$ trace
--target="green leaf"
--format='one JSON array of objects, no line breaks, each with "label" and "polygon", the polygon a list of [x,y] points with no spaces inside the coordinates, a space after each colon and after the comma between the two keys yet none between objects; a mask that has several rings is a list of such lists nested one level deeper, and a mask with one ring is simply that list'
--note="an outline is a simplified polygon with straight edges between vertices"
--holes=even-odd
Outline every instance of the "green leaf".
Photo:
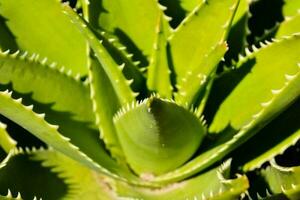
[{"label": "green leaf", "polygon": [[10,50],[15,51],[18,49],[15,39],[13,35],[5,23],[6,20],[1,16],[0,17],[0,50],[3,51],[10,49]]},{"label": "green leaf", "polygon": [[[277,37],[275,38],[280,38],[284,36],[292,35],[292,34],[300,32],[300,13],[292,17],[287,19],[283,22],[280,25],[275,35]],[[299,6],[300,8],[300,5]]]},{"label": "green leaf", "polygon": [[[299,65],[300,59],[297,49],[299,49],[300,43],[300,36],[296,35],[292,37],[269,45],[264,45],[260,50],[253,53],[242,59],[237,66],[238,68],[251,67],[252,64],[251,72],[245,76],[221,104],[212,124],[209,129],[211,133],[219,133],[213,141],[204,148],[196,158],[172,172],[157,177],[155,181],[165,181],[178,180],[196,173],[205,169],[212,164],[219,160],[253,136],[270,121],[297,99],[300,93],[300,69]],[[256,90],[249,92],[249,88],[256,88]],[[267,63],[273,63],[271,66]],[[272,76],[269,75],[272,71]],[[290,52],[287,54],[284,52]],[[281,55],[279,59],[278,55]]]},{"label": "green leaf", "polygon": [[285,5],[283,7],[283,15],[288,18],[289,17],[291,17],[297,14],[297,13],[300,9],[300,2],[297,0],[283,0],[285,1]]},{"label": "green leaf", "polygon": [[101,133],[101,137],[105,142],[107,147],[115,158],[123,163],[123,154],[115,133],[115,128],[113,124],[113,116],[120,107],[130,102],[134,101],[137,94],[130,89],[131,80],[126,80],[122,73],[124,65],[119,66],[92,32],[80,18],[68,7],[64,6],[65,13],[76,25],[89,42],[99,62],[93,62],[90,68],[89,73],[91,93],[91,97],[93,102],[93,107],[96,117],[96,123],[99,127]]},{"label": "green leaf", "polygon": [[6,130],[6,125],[0,122],[0,147],[4,149],[3,150],[7,153],[12,149],[16,147],[16,141],[12,139],[9,135]]},{"label": "green leaf", "polygon": [[137,68],[141,61],[135,61],[137,62],[132,61],[133,54],[127,53],[127,48],[121,44],[117,37],[104,31],[103,29],[99,30],[97,29],[98,25],[97,26],[98,20],[94,18],[98,18],[99,13],[102,7],[98,5],[102,4],[97,0],[82,0],[77,2],[81,2],[82,7],[83,11],[83,17],[96,32],[95,36],[97,36],[99,40],[101,40],[103,45],[118,65],[125,64],[123,71],[123,73],[127,79],[133,79],[133,83],[131,85],[132,89],[136,92],[142,92],[146,91],[146,81],[144,76],[142,73],[141,69]]},{"label": "green leaf", "polygon": [[[66,193],[67,187],[62,180],[57,177],[56,173],[51,173],[49,169],[41,167],[40,162],[33,161],[31,157],[31,153],[27,153],[20,149],[14,149],[0,165],[0,195],[12,196],[16,197],[16,200],[18,195],[21,200],[20,193],[24,199],[34,199],[36,196],[38,199],[42,198],[46,198],[50,200],[59,199]],[[10,194],[6,195],[9,188],[9,191]]]},{"label": "green leaf", "polygon": [[[267,117],[274,115],[294,101],[299,95],[296,86],[299,85],[298,80],[299,64],[300,60],[297,51],[300,45],[300,35],[296,35],[268,45],[261,43],[261,48],[258,50],[254,49],[254,53],[250,54],[246,57],[241,59],[236,68],[248,68],[250,71],[239,83],[222,103],[210,127],[210,132],[215,133],[219,133],[229,126],[235,130],[239,130],[244,126],[266,114]],[[257,88],[253,92],[248,92],[248,88]],[[284,97],[282,95],[291,89],[289,95]],[[277,53],[283,54],[280,59],[276,57]],[[243,112],[239,109],[243,107]],[[272,63],[272,65],[266,64],[268,63]],[[271,72],[273,76],[269,76]]]},{"label": "green leaf", "polygon": [[[58,175],[59,179],[60,177],[68,187],[68,189],[63,199],[68,200],[82,199],[95,200],[109,200],[116,199],[114,193],[106,182],[108,178],[89,169],[83,166],[79,163],[63,155],[56,151],[52,150],[41,150],[36,152],[32,155],[32,159],[38,161],[42,161],[42,166],[49,168]],[[80,176],[77,175],[80,174]]]},{"label": "green leaf", "polygon": [[190,111],[171,102],[154,97],[149,98],[140,103],[129,104],[118,112],[115,117],[114,120],[120,142],[127,160],[132,169],[139,174],[146,177],[163,173],[172,170],[186,162],[195,152],[199,146],[206,132],[206,129],[201,121]]},{"label": "green leaf", "polygon": [[90,158],[85,154],[79,150],[79,148],[70,143],[70,139],[61,135],[58,131],[58,126],[50,124],[44,119],[45,115],[43,114],[37,114],[32,111],[32,106],[25,106],[21,104],[22,99],[12,99],[11,94],[6,91],[4,92],[0,92],[0,114],[8,118],[18,124],[37,137],[49,145],[77,161],[95,170],[110,176],[116,177],[122,179],[117,174],[128,175],[128,179],[130,179],[130,175],[120,167],[104,152],[98,152],[100,156],[101,160],[101,164],[96,163]]},{"label": "green leaf", "polygon": [[204,2],[206,1],[200,0],[180,0],[180,4],[183,9],[188,13],[192,12],[195,8]]},{"label": "green leaf", "polygon": [[39,56],[35,54],[29,55],[25,51],[24,55],[18,52],[9,55],[8,51],[4,53],[0,52],[0,84],[7,85],[12,84],[12,88],[13,90],[23,94],[27,94],[32,93],[32,98],[40,103],[49,104],[53,104],[51,108],[56,111],[67,112],[71,113],[73,118],[77,120],[93,123],[95,121],[92,111],[92,105],[88,88],[86,85],[82,84],[78,76],[75,80],[69,72],[65,73],[63,68],[59,68],[56,63],[49,63],[46,58],[39,61]]},{"label": "green leaf", "polygon": [[156,92],[163,97],[167,98],[171,98],[172,96],[172,92],[173,88],[171,82],[170,76],[171,74],[171,70],[169,69],[167,55],[167,41],[168,31],[168,26],[163,19],[164,17],[162,13],[158,20],[157,19],[156,35],[157,33],[156,38],[154,42],[153,49],[152,57],[151,58],[150,65],[148,68],[148,70],[147,85],[149,89]]},{"label": "green leaf", "polygon": [[71,24],[68,18],[62,12],[60,1],[54,0],[40,0],[42,1],[28,0],[13,1],[7,0],[0,0],[0,14],[7,19],[6,24],[15,37],[18,45],[22,50],[40,54],[43,57],[47,57],[50,61],[54,61],[73,71],[76,76],[77,72],[81,75],[86,75],[87,73],[88,58],[87,45],[85,40],[75,26]]},{"label": "green leaf", "polygon": [[[130,4],[125,0],[103,0],[102,3],[103,9],[106,12],[100,12],[98,19],[99,27],[110,33],[116,35],[123,44],[127,47],[129,52],[134,54],[134,59],[141,61],[141,66],[147,66],[151,58],[153,46],[155,42],[157,22],[160,17],[162,12],[158,5],[157,0],[131,0]],[[142,24],[143,31],[140,30]],[[101,4],[98,0],[97,2]]]},{"label": "green leaf", "polygon": [[[283,153],[287,148],[295,144],[300,138],[300,126],[299,122],[300,116],[300,100],[298,100],[274,120],[270,123],[264,128],[254,137],[246,143],[243,147],[238,150],[240,156],[244,154],[243,158],[238,160],[244,160],[243,167],[243,171],[251,171],[262,166],[262,164],[272,159],[276,156]],[[253,145],[257,147],[249,153],[249,149],[253,147]]]},{"label": "green leaf", "polygon": [[278,165],[275,161],[276,160],[271,160],[271,165],[266,168],[266,169],[261,171],[262,175],[265,179],[269,186],[271,190],[274,194],[283,194],[287,196],[290,200],[295,200],[299,199],[300,191],[300,168],[299,166],[291,167],[283,167]]},{"label": "green leaf", "polygon": [[69,17],[70,21],[75,24],[82,34],[88,41],[94,53],[100,64],[100,66],[105,72],[116,93],[118,98],[122,105],[123,105],[134,100],[137,94],[133,93],[129,86],[133,80],[128,81],[122,74],[123,65],[119,66],[104,47],[102,44],[93,33],[88,27],[86,23],[74,12],[72,10],[69,6],[63,5],[64,14]]},{"label": "green leaf", "polygon": [[104,70],[102,69],[100,64],[96,61],[92,61],[89,77],[90,77],[91,97],[93,101],[94,107],[94,111],[96,115],[96,124],[98,125],[100,132],[100,138],[104,141],[107,148],[111,153],[113,157],[117,159],[119,162],[124,164],[124,154],[122,151],[117,135],[115,127],[113,123],[113,115],[117,112],[121,105],[111,83]]},{"label": "green leaf", "polygon": [[117,193],[122,197],[127,198],[131,198],[152,200],[161,199],[159,200],[180,199],[194,199],[227,200],[234,200],[238,199],[240,195],[246,191],[249,185],[246,176],[242,176],[238,175],[238,177],[234,179],[229,179],[230,169],[230,162],[228,161],[221,166],[211,170],[194,178],[184,181],[168,185],[162,188],[157,189],[141,188],[136,187],[122,183],[116,183],[115,186]]},{"label": "green leaf", "polygon": [[125,64],[123,69],[123,73],[127,80],[133,80],[132,84],[130,85],[133,91],[138,92],[142,95],[144,95],[147,91],[146,85],[146,81],[141,69],[138,68],[139,62],[140,61],[134,62],[132,60],[132,54],[128,54],[126,51],[127,48],[121,44],[115,36],[110,35],[107,33],[103,31],[100,32],[102,33],[98,35],[99,39],[103,41],[103,45],[114,59],[118,65],[120,65]]},{"label": "green leaf", "polygon": [[189,70],[187,74],[181,79],[177,81],[177,87],[179,91],[175,95],[176,102],[178,102],[182,104],[186,104],[191,105],[196,104],[197,101],[201,92],[206,89],[207,83],[211,76],[213,76],[215,71],[216,67],[222,58],[225,53],[227,49],[227,45],[225,43],[221,43],[212,48],[212,49],[205,57],[199,65],[199,67]]},{"label": "green leaf", "polygon": [[197,6],[177,28],[174,33],[170,37],[170,49],[177,82],[181,80],[192,70],[199,68],[206,68],[200,65],[213,48],[217,46],[218,44],[223,43],[227,36],[228,31],[230,28],[231,22],[238,4],[238,0],[209,0]]},{"label": "green leaf", "polygon": [[247,34],[250,32],[248,28],[248,21],[250,17],[250,13],[249,8],[250,0],[240,0],[237,10],[234,16],[232,24],[227,40],[229,48],[229,49],[225,56],[225,60],[237,59],[239,53],[243,53],[243,51],[245,48],[247,44]]}]

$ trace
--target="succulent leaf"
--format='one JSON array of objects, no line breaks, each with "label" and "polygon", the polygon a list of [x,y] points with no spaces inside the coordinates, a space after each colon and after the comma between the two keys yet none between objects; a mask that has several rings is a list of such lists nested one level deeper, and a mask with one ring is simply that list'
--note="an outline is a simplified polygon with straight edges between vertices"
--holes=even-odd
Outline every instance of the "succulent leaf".
[{"label": "succulent leaf", "polygon": [[94,116],[92,112],[92,105],[89,92],[88,87],[79,80],[72,77],[69,72],[64,72],[64,68],[59,68],[56,63],[48,63],[47,58],[43,58],[41,62],[37,54],[28,55],[27,51],[24,53],[16,52],[11,54],[7,51],[5,52],[0,52],[0,85],[7,85],[12,84],[12,88],[13,90],[23,94],[28,94],[32,93],[32,98],[40,103],[49,104],[53,104],[50,109],[63,112],[69,112],[74,119],[87,122],[94,123]]},{"label": "succulent leaf", "polygon": [[0,44],[0,49],[1,51],[5,51],[9,49],[15,51],[19,48],[18,47],[16,43],[15,39],[13,35],[5,23],[5,18],[1,17],[0,18],[0,39],[1,37]]},{"label": "succulent leaf", "polygon": [[291,167],[283,167],[278,165],[274,159],[270,163],[271,165],[261,172],[263,176],[267,182],[271,190],[274,194],[283,194],[287,196],[290,200],[295,200],[299,199],[300,191],[300,168],[299,166]]},{"label": "succulent leaf", "polygon": [[[201,152],[201,154],[183,166],[173,171],[156,178],[156,181],[166,181],[177,180],[203,170],[236,148],[258,132],[260,129],[292,103],[299,95],[300,72],[299,63],[300,59],[296,49],[300,46],[300,37],[296,35],[287,39],[268,45],[256,52],[241,60],[238,67],[249,67],[249,62],[254,64],[251,70],[247,75],[230,94],[221,105],[210,128],[210,131],[219,133],[223,131],[219,138]],[[264,81],[264,88],[260,84],[260,89],[249,93],[246,88],[254,86]],[[271,66],[266,64],[277,58],[277,54],[281,54],[287,51],[291,53],[281,56],[280,60]],[[266,78],[271,70],[272,75],[267,81]],[[240,107],[244,108],[243,112],[240,112]],[[296,50],[291,51],[291,47]],[[253,63],[254,59],[256,63]]]},{"label": "succulent leaf", "polygon": [[230,161],[226,161],[224,164],[201,175],[195,178],[180,182],[168,185],[163,188],[153,189],[144,188],[140,188],[117,182],[115,185],[116,190],[120,196],[125,198],[129,197],[137,199],[143,199],[152,200],[159,199],[163,200],[174,199],[192,199],[207,200],[205,199],[216,200],[233,200],[238,199],[240,195],[246,191],[248,187],[248,181],[246,177],[239,175],[234,179],[229,179],[230,167]]},{"label": "succulent leaf", "polygon": [[154,97],[149,98],[140,103],[129,104],[118,112],[115,117],[114,120],[121,145],[128,162],[134,171],[147,179],[147,176],[156,175],[172,170],[186,162],[196,151],[206,133],[206,129],[201,121],[190,111],[171,102]]},{"label": "succulent leaf", "polygon": [[[71,24],[68,18],[61,13],[61,9],[60,2],[55,0],[44,0],[40,1],[30,0],[13,1],[7,0],[1,0],[0,14],[7,19],[6,23],[10,30],[16,38],[18,46],[24,51],[28,51],[31,53],[37,53],[43,57],[47,57],[50,61],[54,61],[63,66],[73,71],[75,76],[78,72],[82,75],[86,75],[88,62],[87,45],[85,40],[75,26]],[[51,42],[49,42],[49,37],[51,34]]]},{"label": "succulent leaf", "polygon": [[299,199],[300,191],[299,152],[300,138],[299,124],[300,88],[300,12],[299,0],[252,1],[248,0],[23,0],[16,1],[0,0],[0,200],[29,199],[60,199],[64,200],[85,199],[90,200],[131,199],[150,200],[154,199],[249,200],[278,200]]},{"label": "succulent leaf", "polygon": [[[229,0],[225,1],[213,0],[208,0],[196,7],[181,23],[170,37],[170,49],[177,82],[178,81],[185,77],[189,71],[193,70],[196,68],[203,68],[207,67],[200,65],[206,57],[207,54],[217,45],[224,42],[225,39],[230,28],[231,22],[238,4],[238,0]],[[209,33],[209,37],[205,36]]]},{"label": "succulent leaf", "polygon": [[180,3],[181,7],[188,13],[192,12],[195,7],[196,7],[204,2],[205,4],[205,1],[201,0],[181,0]]},{"label": "succulent leaf", "polygon": [[285,5],[283,7],[283,12],[284,16],[288,18],[293,16],[297,14],[299,12],[300,8],[300,2],[297,0],[285,0]]},{"label": "succulent leaf", "polygon": [[[285,21],[281,23],[275,35],[277,39],[278,38],[285,36],[290,35],[294,33],[300,32],[300,13],[299,13],[294,16],[285,20]],[[299,8],[300,10],[300,6],[299,4]]]},{"label": "succulent leaf", "polygon": [[91,89],[91,97],[93,101],[93,109],[96,115],[96,124],[98,125],[100,132],[100,137],[105,143],[107,148],[111,153],[114,158],[116,158],[119,163],[125,163],[124,158],[124,154],[122,151],[113,121],[113,116],[118,110],[121,106],[121,104],[118,99],[116,92],[115,92],[111,83],[105,72],[97,61],[92,61],[90,69],[90,73],[89,75],[91,83],[90,87]]},{"label": "succulent leaf", "polygon": [[16,141],[10,137],[6,130],[6,125],[0,122],[0,147],[7,153],[12,149],[16,147]]},{"label": "succulent leaf", "polygon": [[92,200],[107,200],[116,199],[116,194],[110,189],[106,179],[108,178],[91,170],[87,168],[75,161],[71,159],[56,151],[49,149],[51,150],[41,150],[36,152],[32,155],[32,159],[37,161],[41,161],[43,167],[50,168],[51,171],[57,174],[59,178],[61,178],[68,187],[66,193],[63,198],[65,200],[85,199]]},{"label": "succulent leaf", "polygon": [[199,97],[199,94],[205,90],[209,77],[213,77],[215,72],[216,67],[222,58],[225,53],[227,49],[226,43],[222,43],[215,46],[205,57],[199,65],[199,67],[194,68],[187,72],[187,73],[182,79],[177,81],[178,93],[175,93],[175,98],[176,102],[178,102],[182,104],[186,104],[191,105],[196,104]]},{"label": "succulent leaf", "polygon": [[130,89],[131,80],[126,80],[122,73],[123,65],[120,66],[116,63],[103,46],[96,38],[92,32],[80,18],[71,10],[65,5],[65,14],[69,16],[71,20],[75,23],[82,32],[82,34],[86,37],[95,53],[95,55],[98,59],[99,63],[95,62],[92,63],[89,74],[91,81],[91,97],[93,101],[93,109],[96,115],[96,122],[102,135],[101,136],[106,144],[107,147],[115,158],[121,162],[123,162],[123,156],[119,142],[115,132],[115,128],[113,124],[113,116],[115,113],[121,106],[133,101],[137,95]]},{"label": "succulent leaf", "polygon": [[152,55],[148,69],[147,85],[150,90],[155,91],[161,96],[165,98],[172,98],[172,94],[173,88],[171,82],[171,70],[170,70],[168,65],[167,50],[167,41],[168,33],[169,31],[167,30],[169,25],[164,22],[163,18],[163,14],[157,19],[156,36],[153,47],[153,51]]},{"label": "succulent leaf", "polygon": [[[296,102],[269,124],[264,128],[253,138],[242,147],[242,151],[240,148],[238,155],[244,155],[242,159],[238,159],[247,163],[243,164],[243,171],[251,171],[260,167],[265,163],[273,158],[278,155],[283,153],[289,147],[296,144],[300,137],[300,126],[299,122],[300,116],[300,100],[297,100]],[[253,147],[253,146],[257,146],[249,154],[249,148]],[[289,127],[285,126],[289,123]]]},{"label": "succulent leaf", "polygon": [[123,105],[134,100],[136,95],[132,91],[129,86],[131,81],[126,80],[122,73],[123,65],[119,66],[104,47],[102,44],[102,41],[99,41],[92,31],[82,19],[67,5],[63,5],[63,13],[70,18],[70,21],[75,24],[85,38],[86,38],[94,52],[94,53],[100,64],[99,67],[101,67],[105,72],[114,89],[121,104]]},{"label": "succulent leaf", "polygon": [[[147,66],[151,58],[153,46],[156,36],[156,30],[157,22],[160,17],[162,12],[158,4],[157,0],[150,0],[146,1],[140,0],[132,0],[129,5],[126,0],[117,0],[115,1],[106,0],[102,1],[103,9],[107,12],[100,12],[99,19],[98,18],[99,27],[110,33],[111,33],[119,37],[120,41],[127,46],[130,50],[128,49],[141,63],[142,66]],[[143,31],[140,31],[141,24],[143,28]]]},{"label": "succulent leaf", "polygon": [[250,0],[240,0],[238,7],[233,19],[232,24],[230,31],[228,35],[227,44],[228,42],[229,49],[225,56],[225,60],[237,59],[238,54],[243,52],[247,44],[247,36],[250,32],[248,28],[248,21],[250,17],[249,8]]},{"label": "succulent leaf", "polygon": [[136,62],[132,61],[132,59],[131,55],[126,52],[126,47],[121,44],[118,40],[118,38],[107,33],[103,31],[100,32],[102,33],[98,35],[99,39],[103,41],[103,45],[108,51],[112,56],[118,65],[120,65],[124,66],[123,71],[122,71],[127,80],[133,80],[132,84],[130,85],[133,91],[138,92],[140,92],[144,96],[147,90],[146,86],[146,82],[142,69],[138,69],[139,61]]},{"label": "succulent leaf", "polygon": [[[241,59],[236,68],[248,68],[250,71],[240,82],[238,86],[231,92],[221,105],[210,127],[210,132],[218,133],[225,129],[229,124],[234,130],[239,130],[251,121],[261,117],[263,113],[262,109],[266,108],[270,109],[268,116],[272,113],[276,113],[272,104],[277,105],[276,110],[280,111],[279,103],[283,105],[289,105],[292,101],[296,99],[298,95],[296,91],[294,93],[290,93],[290,100],[285,96],[283,100],[281,94],[290,88],[294,91],[298,83],[297,79],[299,72],[299,63],[300,59],[296,49],[298,49],[300,45],[300,39],[299,34],[268,45],[261,43],[262,48],[258,51],[254,50],[254,53],[250,54],[246,57]],[[289,52],[271,66],[266,64],[270,60],[274,61],[276,57],[277,53],[284,53]],[[264,82],[264,87],[260,87],[260,90],[256,90],[250,93],[245,88],[253,87],[261,82]],[[232,104],[238,105],[243,108],[243,112],[240,112],[240,109],[233,109]],[[272,76],[267,79],[266,78],[271,72]],[[294,54],[291,48],[294,48],[296,52]],[[292,83],[290,87],[288,87],[288,83]]]},{"label": "succulent leaf", "polygon": [[[42,198],[53,199],[57,199],[62,197],[66,191],[66,186],[63,181],[58,178],[56,174],[51,173],[49,169],[42,167],[39,162],[33,161],[31,157],[31,153],[27,153],[28,150],[24,151],[23,149],[13,149],[8,155],[5,160],[1,162],[0,167],[0,194],[7,199],[38,199]],[[32,176],[31,170],[34,170],[34,176]],[[23,196],[21,198],[20,192]],[[32,151],[38,151],[37,149]]]},{"label": "succulent leaf", "polygon": [[50,145],[54,148],[69,156],[75,160],[95,170],[109,175],[110,176],[119,177],[113,174],[108,170],[115,170],[114,173],[124,172],[121,167],[117,166],[117,164],[107,156],[103,155],[101,164],[105,164],[105,168],[95,162],[85,154],[79,150],[79,148],[70,143],[70,139],[63,136],[58,132],[58,126],[49,124],[44,119],[44,114],[38,114],[32,111],[32,106],[25,106],[21,104],[21,99],[13,99],[8,91],[0,92],[0,114],[1,114],[15,122],[43,141]]}]

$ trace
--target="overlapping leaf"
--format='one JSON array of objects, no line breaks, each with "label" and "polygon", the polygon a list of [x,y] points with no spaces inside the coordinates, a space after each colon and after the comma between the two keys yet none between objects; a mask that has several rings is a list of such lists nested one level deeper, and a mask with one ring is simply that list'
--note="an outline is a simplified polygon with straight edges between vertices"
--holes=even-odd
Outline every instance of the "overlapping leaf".
[{"label": "overlapping leaf", "polygon": [[214,200],[233,200],[238,199],[240,195],[246,191],[249,185],[247,178],[243,176],[238,175],[238,177],[230,180],[230,161],[226,161],[221,167],[218,167],[207,172],[194,178],[185,181],[172,184],[164,187],[165,188],[154,189],[140,188],[120,183],[116,183],[115,186],[116,190],[119,194],[119,196],[126,198],[146,199],[149,200],[160,199],[164,200],[173,199],[199,199],[203,200],[207,199]]},{"label": "overlapping leaf", "polygon": [[299,198],[300,192],[300,170],[299,166],[291,167],[283,167],[278,165],[274,159],[272,162],[271,160],[271,166],[267,167],[266,169],[261,172],[263,176],[267,182],[271,190],[274,194],[282,194],[292,200],[296,200]]},{"label": "overlapping leaf", "polygon": [[75,26],[71,24],[69,20],[61,11],[60,2],[55,0],[43,0],[39,1],[31,0],[22,0],[18,1],[2,0],[0,8],[0,14],[7,19],[6,23],[9,29],[16,38],[17,44],[22,50],[40,54],[42,57],[46,57],[53,62],[58,62],[59,65],[64,66],[68,69],[72,70],[75,74],[86,75],[87,73],[88,58],[87,45],[85,40]]},{"label": "overlapping leaf", "polygon": [[195,152],[206,134],[206,129],[201,121],[190,111],[171,102],[154,97],[150,97],[142,102],[130,105],[129,104],[117,113],[114,119],[119,139],[127,161],[134,171],[141,175],[146,177],[149,176],[157,175],[172,170],[186,162]]},{"label": "overlapping leaf", "polygon": [[[212,145],[206,147],[202,151],[200,155],[182,167],[174,171],[156,178],[156,181],[164,181],[177,180],[202,170],[209,166],[243,143],[253,135],[296,100],[300,93],[299,88],[300,81],[299,64],[300,58],[297,52],[300,44],[300,36],[295,36],[288,39],[268,45],[256,52],[241,60],[238,65],[238,68],[250,67],[253,63],[252,71],[243,78],[238,85],[227,97],[221,105],[210,128],[211,132],[219,133],[218,139],[213,141]],[[247,89],[253,87],[258,88],[250,93]],[[288,50],[289,54],[281,55]],[[281,54],[280,60],[276,55]],[[270,62],[274,65],[265,64]],[[272,72],[272,76],[267,75]],[[269,77],[267,80],[265,77]]]},{"label": "overlapping leaf", "polygon": [[[212,49],[217,48],[217,46],[222,44],[226,38],[231,24],[232,19],[239,1],[234,0],[224,1],[220,1],[210,0],[198,5],[180,25],[170,37],[170,46],[171,56],[174,67],[174,71],[178,85],[177,86],[179,94],[189,95],[193,96],[198,93],[202,85],[199,86],[198,90],[193,90],[191,94],[187,94],[185,90],[188,89],[181,85],[189,75],[193,75],[193,77],[197,78],[198,74],[193,74],[193,69],[201,72],[204,71],[203,76],[209,76],[212,71],[206,69],[214,69],[218,63],[208,61],[212,66],[206,66],[206,59],[213,52]],[[194,79],[189,82],[202,82],[198,79]],[[209,37],[205,36],[209,33]],[[224,10],[221,12],[218,10]]]}]

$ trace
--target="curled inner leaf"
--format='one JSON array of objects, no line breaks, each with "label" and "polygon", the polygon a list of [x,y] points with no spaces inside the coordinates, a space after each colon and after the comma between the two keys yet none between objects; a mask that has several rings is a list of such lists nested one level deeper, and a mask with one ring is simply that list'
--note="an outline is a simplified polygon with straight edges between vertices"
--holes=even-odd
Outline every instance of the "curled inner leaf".
[{"label": "curled inner leaf", "polygon": [[172,170],[186,162],[195,152],[199,146],[206,132],[206,129],[202,122],[190,111],[172,102],[155,97],[151,97],[138,104],[133,103],[132,105],[122,109],[114,118],[115,125],[117,129],[117,133],[127,161],[134,171],[140,174],[152,174],[157,175]]}]

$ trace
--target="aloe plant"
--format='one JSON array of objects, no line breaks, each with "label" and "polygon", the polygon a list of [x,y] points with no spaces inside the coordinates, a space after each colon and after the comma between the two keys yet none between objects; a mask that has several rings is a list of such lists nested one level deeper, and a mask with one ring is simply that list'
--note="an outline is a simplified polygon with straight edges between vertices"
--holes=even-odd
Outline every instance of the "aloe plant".
[{"label": "aloe plant", "polygon": [[284,20],[275,24],[252,42],[248,38],[252,33],[247,24],[251,17],[251,7],[258,3],[245,0],[183,0],[179,1],[135,0],[89,0],[73,1],[71,6],[58,0],[0,0],[0,199],[6,200],[21,199],[150,199],[202,199],[224,200],[245,199],[300,199],[300,174],[297,148],[300,135],[299,129],[300,61],[300,35],[299,0],[286,0],[282,9]]}]

